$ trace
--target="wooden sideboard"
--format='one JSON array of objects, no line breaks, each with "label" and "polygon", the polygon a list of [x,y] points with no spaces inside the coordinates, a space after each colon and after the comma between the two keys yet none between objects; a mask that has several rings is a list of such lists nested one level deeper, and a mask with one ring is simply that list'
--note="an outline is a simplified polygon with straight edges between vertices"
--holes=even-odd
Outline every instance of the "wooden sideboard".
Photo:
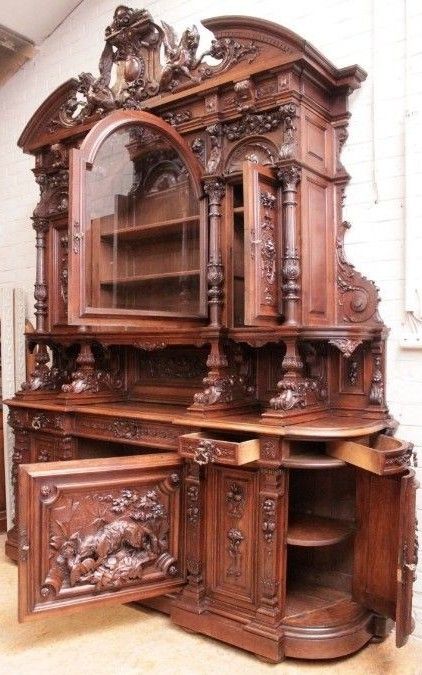
[{"label": "wooden sideboard", "polygon": [[19,561],[19,618],[23,621],[102,604],[139,601],[166,613],[180,626],[246,649],[274,663],[287,656],[312,659],[340,657],[388,634],[395,620],[397,646],[403,645],[412,629],[411,598],[417,551],[415,539],[415,478],[411,467],[412,445],[394,437],[396,426],[385,405],[385,342],[388,332],[378,314],[378,289],[346,260],[343,239],[349,225],[341,219],[344,193],[349,177],[339,158],[349,122],[347,98],[367,77],[359,66],[337,69],[304,40],[285,28],[254,18],[231,16],[203,21],[215,36],[207,53],[198,55],[199,33],[188,28],[179,40],[166,22],[156,23],[148,12],[119,6],[106,30],[98,77],[85,73],[64,83],[43,103],[25,128],[18,145],[33,156],[40,197],[32,218],[36,236],[35,333],[27,335],[35,366],[13,400],[7,401],[15,437],[13,472],[17,513],[6,542],[7,555]]}]

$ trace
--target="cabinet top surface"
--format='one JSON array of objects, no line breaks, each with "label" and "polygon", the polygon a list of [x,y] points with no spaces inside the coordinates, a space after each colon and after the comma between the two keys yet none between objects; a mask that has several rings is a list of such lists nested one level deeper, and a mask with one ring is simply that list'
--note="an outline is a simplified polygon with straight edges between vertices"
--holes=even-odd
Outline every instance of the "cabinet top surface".
[{"label": "cabinet top surface", "polygon": [[5,400],[6,404],[14,408],[26,408],[60,413],[96,415],[153,421],[178,425],[187,427],[217,429],[231,431],[240,431],[262,435],[280,436],[288,438],[320,439],[329,438],[356,437],[379,432],[388,426],[388,420],[365,419],[357,416],[339,416],[331,413],[325,417],[310,421],[294,424],[263,424],[259,412],[243,413],[205,419],[186,411],[184,406],[174,405],[141,403],[137,401],[87,405],[65,405],[50,398],[28,401],[15,399]]}]

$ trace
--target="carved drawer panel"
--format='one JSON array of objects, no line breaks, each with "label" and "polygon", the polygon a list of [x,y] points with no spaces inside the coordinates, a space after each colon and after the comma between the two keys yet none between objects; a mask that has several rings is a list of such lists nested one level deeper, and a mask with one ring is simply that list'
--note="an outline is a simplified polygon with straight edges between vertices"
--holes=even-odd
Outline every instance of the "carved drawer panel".
[{"label": "carved drawer panel", "polygon": [[177,427],[170,424],[153,423],[149,421],[137,420],[126,418],[115,418],[106,416],[82,415],[77,416],[77,424],[76,429],[77,435],[87,437],[121,441],[126,443],[143,445],[168,449],[177,449],[179,435],[185,431],[185,427]]},{"label": "carved drawer panel", "polygon": [[63,432],[66,428],[66,415],[43,411],[29,411],[27,421],[29,428],[35,431]]},{"label": "carved drawer panel", "polygon": [[259,440],[257,439],[239,441],[233,440],[223,440],[219,434],[196,432],[180,436],[179,453],[184,457],[191,459],[200,465],[214,462],[219,464],[232,465],[242,465],[259,459]]},{"label": "carved drawer panel", "polygon": [[180,475],[182,461],[175,452],[143,456],[21,465],[19,476],[19,621],[57,612],[69,612],[86,605],[126,602],[168,593],[183,583],[178,570],[179,549]]},{"label": "carved drawer panel", "polygon": [[326,453],[331,456],[339,459],[378,475],[389,475],[403,472],[408,468],[412,454],[412,444],[395,438],[381,434],[376,438],[373,448],[369,446],[349,440],[328,442],[326,448]]}]

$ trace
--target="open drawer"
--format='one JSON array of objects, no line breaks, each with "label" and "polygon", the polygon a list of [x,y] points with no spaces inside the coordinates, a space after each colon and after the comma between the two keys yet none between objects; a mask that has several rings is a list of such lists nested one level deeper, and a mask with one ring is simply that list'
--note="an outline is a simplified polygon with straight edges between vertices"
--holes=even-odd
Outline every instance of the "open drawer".
[{"label": "open drawer", "polygon": [[238,440],[229,438],[225,439],[218,433],[210,433],[196,432],[183,435],[179,437],[179,454],[184,457],[190,459],[199,464],[202,465],[214,462],[219,464],[232,465],[236,466],[246,464],[259,459],[259,439],[243,440]]},{"label": "open drawer", "polygon": [[326,447],[326,454],[336,458],[380,476],[401,473],[405,471],[409,466],[412,453],[412,444],[393,437],[380,434],[375,439],[372,446],[349,440],[342,440],[327,442]]},{"label": "open drawer", "polygon": [[184,583],[176,562],[181,559],[180,540],[180,492],[182,459],[175,452],[148,455],[20,465],[19,473],[19,620],[23,621],[58,613],[73,612],[88,606],[127,602],[149,598],[172,592]]}]

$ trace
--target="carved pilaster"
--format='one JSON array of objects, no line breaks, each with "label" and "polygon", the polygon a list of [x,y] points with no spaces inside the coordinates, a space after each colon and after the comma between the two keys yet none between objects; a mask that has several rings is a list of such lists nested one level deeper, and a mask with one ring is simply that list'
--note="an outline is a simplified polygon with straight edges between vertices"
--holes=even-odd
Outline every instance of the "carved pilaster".
[{"label": "carved pilaster", "polygon": [[205,560],[204,553],[204,506],[205,502],[204,487],[204,468],[192,462],[187,464],[185,468],[184,487],[184,493],[185,533],[185,561],[187,576],[187,583],[175,604],[200,614],[203,610],[203,603],[205,596],[204,576],[205,572],[204,565]]},{"label": "carved pilaster", "polygon": [[70,436],[65,436],[60,438],[58,442],[58,452],[57,461],[64,461],[71,460],[76,458],[76,440]]},{"label": "carved pilaster", "polygon": [[282,291],[285,319],[285,325],[294,326],[298,325],[297,308],[300,297],[300,278],[301,274],[300,261],[297,239],[297,204],[296,197],[298,184],[301,178],[301,168],[295,165],[288,165],[280,168],[277,175],[282,186],[283,206],[284,244],[282,270]]},{"label": "carved pilaster", "polygon": [[206,167],[207,174],[213,174],[219,171],[222,155],[223,133],[223,127],[219,122],[206,127],[206,131],[209,136],[210,142],[210,147],[208,153],[208,157]]},{"label": "carved pilaster", "polygon": [[280,106],[280,115],[283,122],[284,129],[283,142],[280,147],[279,154],[281,159],[289,159],[294,157],[296,149],[296,139],[295,135],[296,129],[294,121],[297,116],[297,106],[293,103],[288,103]]},{"label": "carved pilaster", "polygon": [[41,217],[33,216],[33,226],[36,233],[36,279],[34,288],[36,327],[36,332],[44,332],[46,329],[46,319],[48,311],[48,291],[45,268],[46,266],[46,237],[49,226],[48,219]]},{"label": "carved pilaster", "polygon": [[221,221],[221,204],[225,191],[225,186],[221,178],[207,178],[204,183],[204,191],[208,195],[209,207],[209,261],[207,267],[208,295],[208,301],[210,309],[210,327],[221,327],[221,314],[224,294],[223,290],[224,274],[221,252],[221,237],[220,233]]},{"label": "carved pilaster", "polygon": [[259,473],[259,539],[257,543],[258,553],[257,575],[258,579],[258,607],[255,620],[245,628],[252,632],[262,633],[263,630],[269,634],[276,634],[279,629],[283,614],[283,607],[284,585],[281,581],[283,576],[285,549],[283,545],[286,526],[284,499],[286,488],[286,473],[283,469],[275,468],[260,468]]},{"label": "carved pilaster", "polygon": [[17,560],[18,554],[19,513],[18,484],[18,479],[19,465],[30,462],[30,436],[28,431],[23,429],[22,410],[11,410],[8,419],[8,424],[12,427],[14,434],[14,442],[12,458],[11,479],[14,503],[14,512],[13,527],[7,532],[6,553],[12,560]]},{"label": "carved pilaster", "polygon": [[381,406],[385,406],[384,371],[383,364],[384,356],[383,343],[377,340],[373,344],[371,349],[372,355],[372,374],[370,388],[368,397],[370,405]]}]

